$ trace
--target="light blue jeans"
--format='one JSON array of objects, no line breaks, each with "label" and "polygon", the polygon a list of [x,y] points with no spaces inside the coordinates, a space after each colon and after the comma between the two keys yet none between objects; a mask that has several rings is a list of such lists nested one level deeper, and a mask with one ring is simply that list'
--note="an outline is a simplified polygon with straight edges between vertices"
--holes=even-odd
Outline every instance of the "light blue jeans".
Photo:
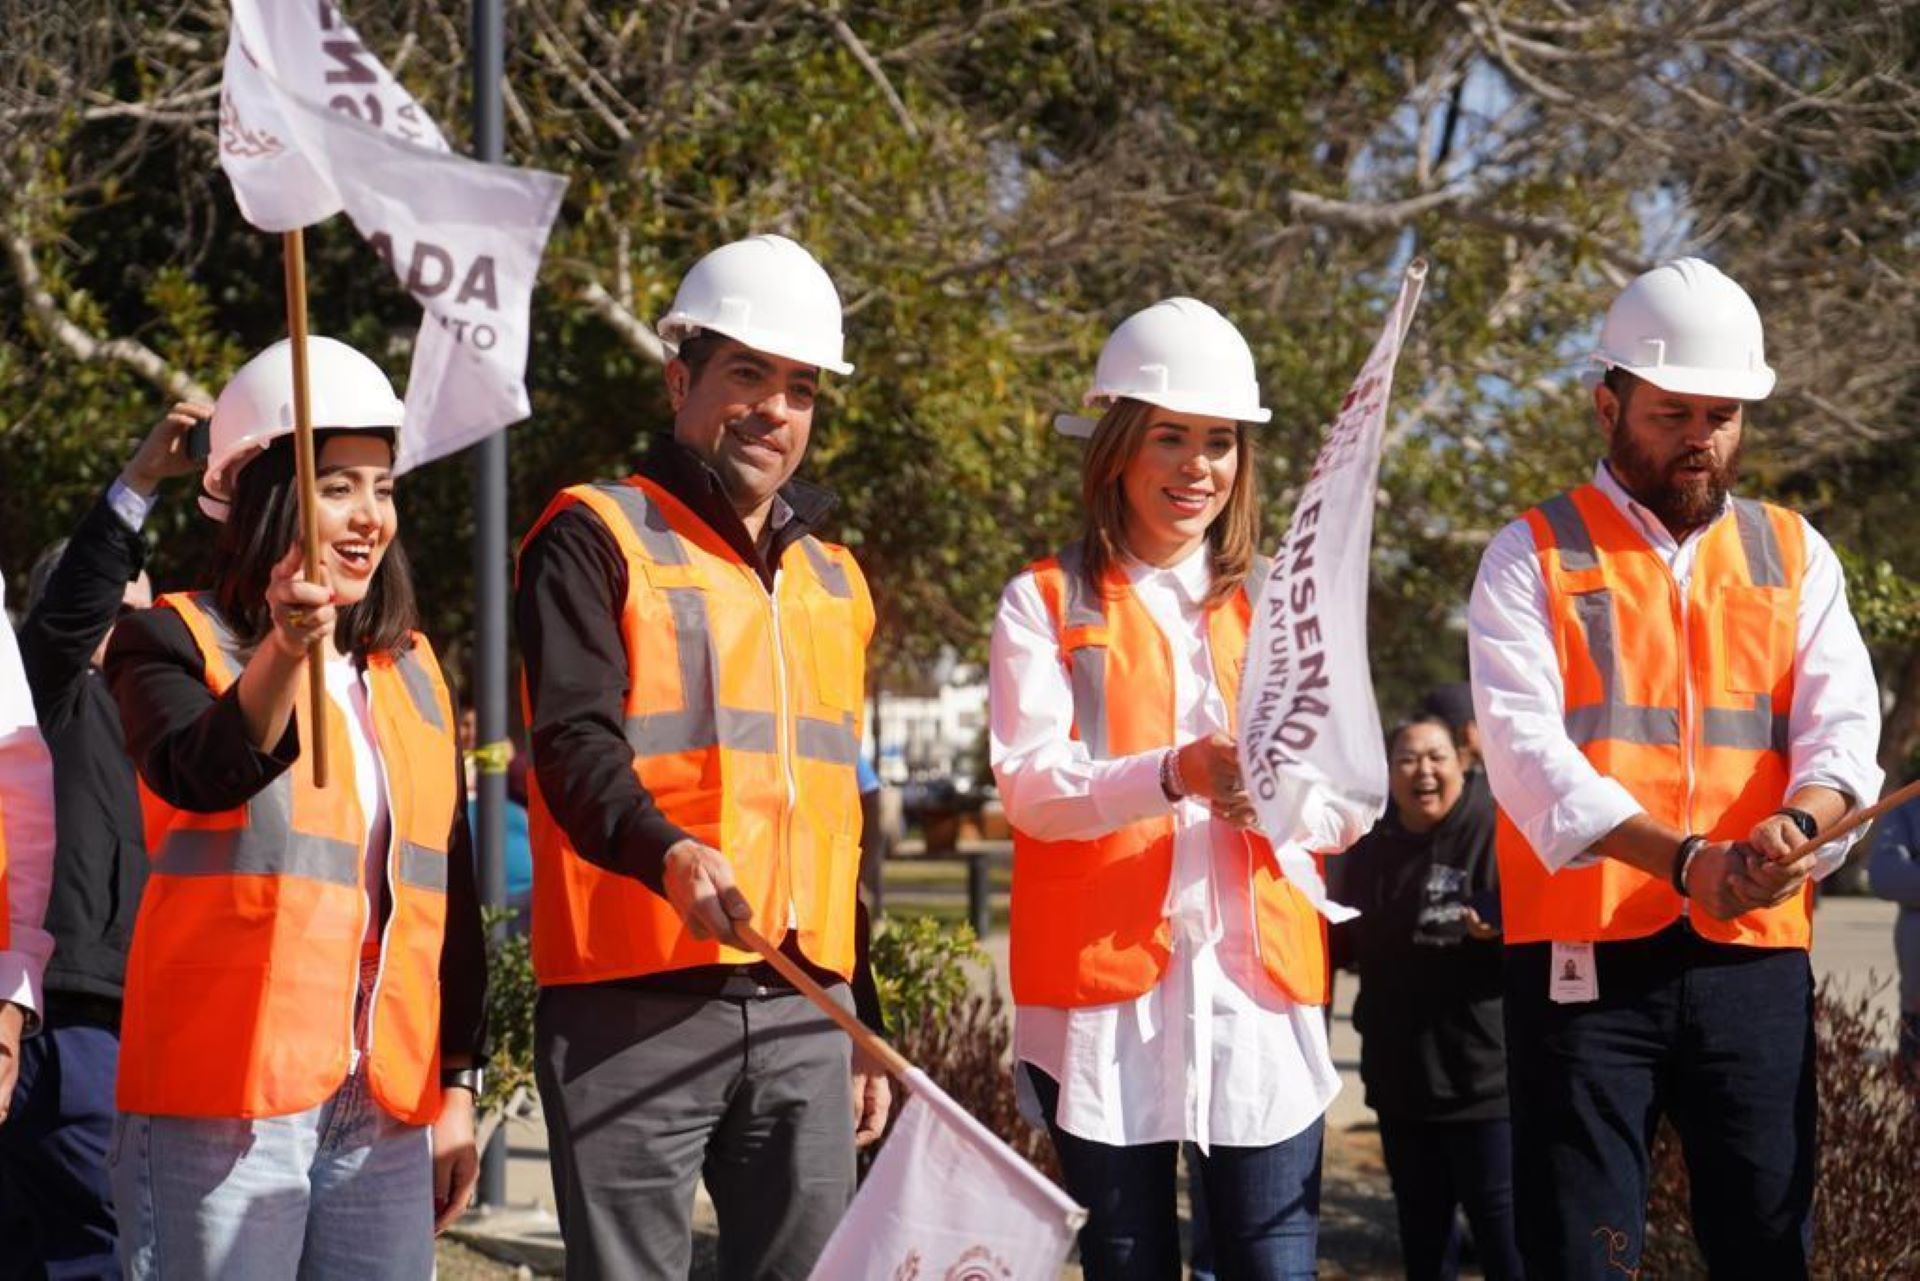
[{"label": "light blue jeans", "polygon": [[359,1068],[328,1101],[300,1113],[252,1120],[119,1114],[108,1160],[128,1281],[281,1281],[421,1281],[434,1275],[434,1251],[430,1131],[395,1120],[371,1096]]}]

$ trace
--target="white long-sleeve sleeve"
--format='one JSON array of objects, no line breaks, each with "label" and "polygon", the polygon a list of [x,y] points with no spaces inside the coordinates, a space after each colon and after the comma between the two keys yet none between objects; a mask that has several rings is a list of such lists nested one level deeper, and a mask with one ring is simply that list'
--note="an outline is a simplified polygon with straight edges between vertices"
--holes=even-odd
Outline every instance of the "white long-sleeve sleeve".
[{"label": "white long-sleeve sleeve", "polygon": [[1140,819],[1168,814],[1173,808],[1159,785],[1160,750],[1097,762],[1070,733],[1074,718],[1071,682],[1062,661],[1053,626],[1031,572],[1014,578],[1003,592],[990,643],[990,760],[1009,823],[1042,840],[1093,839]]},{"label": "white long-sleeve sleeve", "polygon": [[[1596,771],[1565,732],[1563,696],[1542,574],[1531,529],[1522,519],[1501,530],[1484,553],[1467,614],[1476,717],[1495,797],[1546,866],[1554,870],[1592,861],[1591,844],[1642,809],[1622,785]],[[1790,793],[1811,783],[1833,787],[1861,803],[1877,796],[1883,776],[1878,766],[1879,702],[1869,657],[1846,603],[1842,571],[1829,543],[1803,520],[1807,558],[1797,617],[1794,700],[1789,714]],[[1678,544],[1600,465],[1594,483],[1644,534],[1683,586],[1690,580],[1699,532]],[[1824,848],[1816,876],[1838,867],[1855,836]]]},{"label": "white long-sleeve sleeve", "polygon": [[[38,729],[37,719],[12,628],[0,623],[0,827],[4,828],[6,895],[10,934],[8,949],[0,952],[0,1000],[20,1005],[27,1013],[29,1029],[38,1025],[44,973],[53,950],[53,939],[42,926],[51,886],[55,828],[51,760]],[[4,608],[5,584],[0,580],[0,608]]]}]

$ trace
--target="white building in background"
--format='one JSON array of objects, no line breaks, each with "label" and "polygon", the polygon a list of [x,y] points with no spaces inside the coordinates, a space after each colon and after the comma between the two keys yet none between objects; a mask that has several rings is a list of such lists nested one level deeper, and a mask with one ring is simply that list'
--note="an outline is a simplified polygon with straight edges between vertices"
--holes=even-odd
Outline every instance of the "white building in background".
[{"label": "white building in background", "polygon": [[872,742],[876,729],[881,747],[880,774],[884,782],[895,784],[922,778],[951,778],[963,791],[971,787],[976,762],[974,756],[987,723],[988,686],[978,668],[942,662],[943,678],[928,694],[883,693],[878,697],[878,717],[870,716],[863,752],[872,760]]}]

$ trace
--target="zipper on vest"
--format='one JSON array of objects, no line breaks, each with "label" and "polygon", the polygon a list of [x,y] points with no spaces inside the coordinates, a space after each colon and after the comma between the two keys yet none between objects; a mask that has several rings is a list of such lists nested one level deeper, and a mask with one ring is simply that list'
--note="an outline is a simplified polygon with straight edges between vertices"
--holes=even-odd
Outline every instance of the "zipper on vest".
[{"label": "zipper on vest", "polygon": [[777,705],[775,709],[776,749],[786,790],[785,803],[777,830],[776,854],[785,883],[787,912],[781,928],[798,927],[797,907],[793,890],[791,825],[797,801],[797,785],[792,766],[794,729],[789,712],[788,677],[778,592],[781,570],[776,564],[773,573],[773,586],[768,592],[773,644]]},{"label": "zipper on vest", "polygon": [[[363,672],[368,710],[369,732],[376,759],[375,771],[381,796],[388,813],[388,842],[381,861],[384,894],[383,899],[388,908],[386,924],[381,927],[377,962],[373,984],[367,996],[367,1032],[364,1053],[370,1060],[373,1049],[379,995],[387,961],[387,952],[393,923],[398,914],[397,881],[393,866],[399,841],[398,824],[389,785],[384,752],[378,741],[379,720],[376,714],[374,698],[376,683],[369,672]],[[368,902],[368,895],[362,893],[362,903]],[[363,868],[366,861],[363,854],[361,861]],[[364,927],[361,941],[364,946]]]}]

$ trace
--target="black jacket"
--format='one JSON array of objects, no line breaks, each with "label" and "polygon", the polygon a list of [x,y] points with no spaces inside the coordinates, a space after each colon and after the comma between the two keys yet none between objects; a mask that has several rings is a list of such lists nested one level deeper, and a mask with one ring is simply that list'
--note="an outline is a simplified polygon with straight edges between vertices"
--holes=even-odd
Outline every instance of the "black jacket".
[{"label": "black jacket", "polygon": [[1335,954],[1358,968],[1360,985],[1353,1021],[1362,1039],[1361,1074],[1368,1104],[1386,1120],[1457,1121],[1494,1119],[1507,1116],[1502,990],[1503,943],[1468,938],[1460,909],[1470,904],[1484,921],[1497,922],[1497,870],[1494,845],[1495,806],[1483,777],[1470,776],[1459,802],[1433,830],[1416,835],[1402,826],[1392,808],[1370,833],[1337,861],[1336,899],[1359,909],[1361,916],[1334,929]]},{"label": "black jacket", "polygon": [[125,963],[147,868],[135,771],[125,749],[119,713],[103,674],[92,664],[92,654],[118,617],[127,584],[139,575],[145,556],[144,543],[101,496],[81,522],[17,638],[40,725],[54,764],[56,847],[45,925],[56,944],[45,978],[49,1014],[58,1017],[64,995],[119,1001],[123,995]]},{"label": "black jacket", "polygon": [[[524,662],[534,772],[547,805],[582,857],[637,880],[662,895],[665,851],[688,835],[665,816],[632,769],[633,754],[622,727],[629,672],[620,622],[628,584],[626,561],[612,535],[591,510],[577,504],[558,513],[527,540],[519,556],[514,608]],[[732,547],[772,590],[775,567],[786,548],[818,526],[835,504],[828,492],[795,480],[779,491],[794,517],[773,533],[763,558],[712,471],[699,457],[663,434],[656,436],[638,472],[663,486]],[[787,987],[774,969],[764,965],[699,967],[624,981],[630,985],[697,994],[716,989],[739,969],[770,986]],[[868,925],[864,905],[858,907],[856,974],[851,988],[863,1022],[878,1028],[882,1021],[867,962]],[[841,980],[805,959],[791,934],[785,948],[825,984]]]},{"label": "black jacket", "polygon": [[[237,683],[216,700],[206,683],[204,661],[183,619],[171,609],[154,609],[130,616],[117,627],[104,664],[127,731],[128,747],[146,782],[168,805],[207,814],[241,806],[285,771],[300,756],[297,723],[292,724],[270,753],[252,747],[240,708]],[[464,777],[457,755],[448,763],[455,773],[457,792],[448,849],[449,874],[446,925],[440,960],[442,1055],[448,1057],[469,1056],[478,1064],[486,1058],[486,954],[465,801]]]}]

